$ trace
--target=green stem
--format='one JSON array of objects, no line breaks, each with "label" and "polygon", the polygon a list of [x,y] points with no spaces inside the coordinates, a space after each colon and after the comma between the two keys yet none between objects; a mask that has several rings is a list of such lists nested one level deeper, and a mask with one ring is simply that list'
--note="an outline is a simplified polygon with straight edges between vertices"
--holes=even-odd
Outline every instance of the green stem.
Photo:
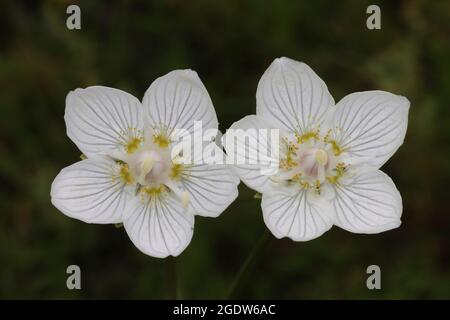
[{"label": "green stem", "polygon": [[271,238],[271,233],[265,228],[263,233],[249,254],[244,262],[241,266],[230,287],[227,293],[227,299],[231,299],[235,298],[243,284],[247,275],[251,268],[253,266]]},{"label": "green stem", "polygon": [[166,274],[167,294],[169,299],[173,299],[174,300],[178,298],[177,282],[176,265],[175,258],[173,257],[167,257],[165,262]]}]

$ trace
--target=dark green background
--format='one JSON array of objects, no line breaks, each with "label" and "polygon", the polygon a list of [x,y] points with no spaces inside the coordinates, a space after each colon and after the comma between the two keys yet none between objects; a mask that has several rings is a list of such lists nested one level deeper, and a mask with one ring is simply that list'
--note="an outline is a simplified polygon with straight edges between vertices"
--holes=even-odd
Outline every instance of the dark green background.
[{"label": "dark green background", "polygon": [[[66,135],[63,117],[66,93],[78,87],[104,85],[120,88],[140,98],[154,79],[174,69],[191,68],[198,72],[213,99],[222,131],[241,118],[255,112],[255,93],[258,80],[274,58],[284,56],[306,62],[324,79],[336,101],[354,91],[380,89],[407,96],[411,102],[408,131],[404,145],[383,168],[394,180],[403,197],[403,224],[399,229],[376,235],[351,234],[335,227],[318,239],[303,243],[272,238],[251,268],[237,296],[249,298],[450,298],[450,212],[448,184],[450,180],[450,1],[246,1],[107,1],[9,1],[0,3],[0,298],[164,298],[168,296],[165,278],[165,261],[144,255],[134,247],[124,231],[111,225],[90,225],[66,217],[49,203],[50,184],[60,169],[78,160],[80,153]],[[223,296],[240,266],[265,229],[258,200],[253,198],[254,192],[241,184],[239,198],[217,219],[197,217],[193,242],[176,260],[180,294],[184,298],[219,298]],[[76,2],[82,10],[82,30],[72,32],[66,28],[66,6]],[[366,287],[366,266],[378,264],[382,270],[382,291],[369,291]],[[82,291],[66,290],[66,266],[78,264],[82,270]],[[382,30],[371,31],[366,28],[366,7],[377,3],[382,9]]]}]

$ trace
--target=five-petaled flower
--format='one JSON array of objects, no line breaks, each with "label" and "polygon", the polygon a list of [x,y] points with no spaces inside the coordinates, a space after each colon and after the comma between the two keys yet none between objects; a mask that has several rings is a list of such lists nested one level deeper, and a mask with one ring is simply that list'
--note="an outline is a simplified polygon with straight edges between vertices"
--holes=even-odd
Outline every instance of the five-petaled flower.
[{"label": "five-petaled flower", "polygon": [[237,187],[239,180],[227,166],[218,164],[206,164],[201,162],[183,163],[171,155],[174,145],[173,134],[177,128],[193,135],[195,121],[202,121],[202,129],[218,129],[218,122],[213,105],[206,89],[195,72],[190,70],[177,70],[155,80],[145,94],[142,102],[126,92],[112,88],[97,86],[79,89],[69,93],[66,100],[65,118],[68,135],[87,158],[63,169],[54,180],[51,190],[52,203],[66,215],[89,223],[122,223],[131,240],[142,252],[155,257],[177,256],[187,247],[193,235],[194,215],[217,217],[237,196]]},{"label": "five-petaled flower", "polygon": [[[407,127],[409,102],[406,98],[383,91],[368,91],[349,94],[336,105],[325,84],[308,65],[286,58],[279,58],[274,61],[262,76],[257,88],[257,114],[248,116],[232,124],[232,129],[280,129],[279,167],[273,175],[262,174],[262,164],[237,164],[234,168],[244,183],[262,194],[262,208],[265,224],[277,238],[288,237],[296,241],[307,241],[318,237],[335,225],[354,233],[377,233],[398,227],[401,223],[402,203],[401,196],[391,179],[379,169],[395,152],[403,142]],[[244,146],[234,150],[246,150],[245,156],[249,157],[250,151],[259,152],[247,139],[242,142]]]}]

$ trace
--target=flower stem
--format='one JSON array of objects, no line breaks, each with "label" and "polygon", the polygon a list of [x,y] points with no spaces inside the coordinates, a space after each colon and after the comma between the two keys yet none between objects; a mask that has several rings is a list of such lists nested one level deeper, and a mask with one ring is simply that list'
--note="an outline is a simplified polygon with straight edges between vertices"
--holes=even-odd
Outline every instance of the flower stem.
[{"label": "flower stem", "polygon": [[245,281],[245,279],[252,266],[254,266],[255,262],[256,262],[271,238],[271,233],[265,228],[263,233],[241,266],[230,287],[227,293],[226,298],[228,299],[232,299],[236,297]]},{"label": "flower stem", "polygon": [[167,294],[169,299],[173,299],[174,300],[178,298],[177,282],[176,265],[175,258],[173,257],[167,257],[165,262],[166,276]]}]

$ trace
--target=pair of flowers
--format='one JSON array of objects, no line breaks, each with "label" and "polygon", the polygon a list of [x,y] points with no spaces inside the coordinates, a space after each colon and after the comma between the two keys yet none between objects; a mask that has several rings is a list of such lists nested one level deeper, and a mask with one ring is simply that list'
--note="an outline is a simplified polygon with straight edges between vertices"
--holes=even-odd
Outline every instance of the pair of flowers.
[{"label": "pair of flowers", "polygon": [[[357,92],[346,96],[336,105],[325,84],[306,64],[286,58],[278,58],[267,68],[258,85],[256,115],[250,115],[234,123],[232,129],[278,129],[280,133],[278,156],[279,170],[271,174],[263,174],[263,164],[248,162],[234,165],[197,163],[185,164],[172,155],[174,130],[181,128],[190,134],[195,134],[194,121],[202,121],[203,129],[218,129],[218,122],[213,105],[206,89],[196,73],[190,70],[175,70],[155,80],[145,94],[142,103],[130,94],[116,89],[97,86],[74,90],[67,95],[65,118],[68,135],[87,158],[63,169],[54,180],[51,190],[52,203],[67,216],[91,223],[122,223],[131,240],[140,251],[155,257],[177,256],[188,246],[193,234],[194,216],[218,217],[236,198],[240,179],[249,187],[263,194],[261,203],[265,224],[277,238],[288,237],[296,241],[307,241],[318,237],[335,225],[354,233],[376,233],[399,227],[402,210],[401,197],[392,180],[379,169],[395,152],[403,142],[406,133],[409,103],[406,98],[382,91]],[[247,161],[255,147],[247,137],[238,138]],[[215,152],[224,152],[219,147]]]}]

